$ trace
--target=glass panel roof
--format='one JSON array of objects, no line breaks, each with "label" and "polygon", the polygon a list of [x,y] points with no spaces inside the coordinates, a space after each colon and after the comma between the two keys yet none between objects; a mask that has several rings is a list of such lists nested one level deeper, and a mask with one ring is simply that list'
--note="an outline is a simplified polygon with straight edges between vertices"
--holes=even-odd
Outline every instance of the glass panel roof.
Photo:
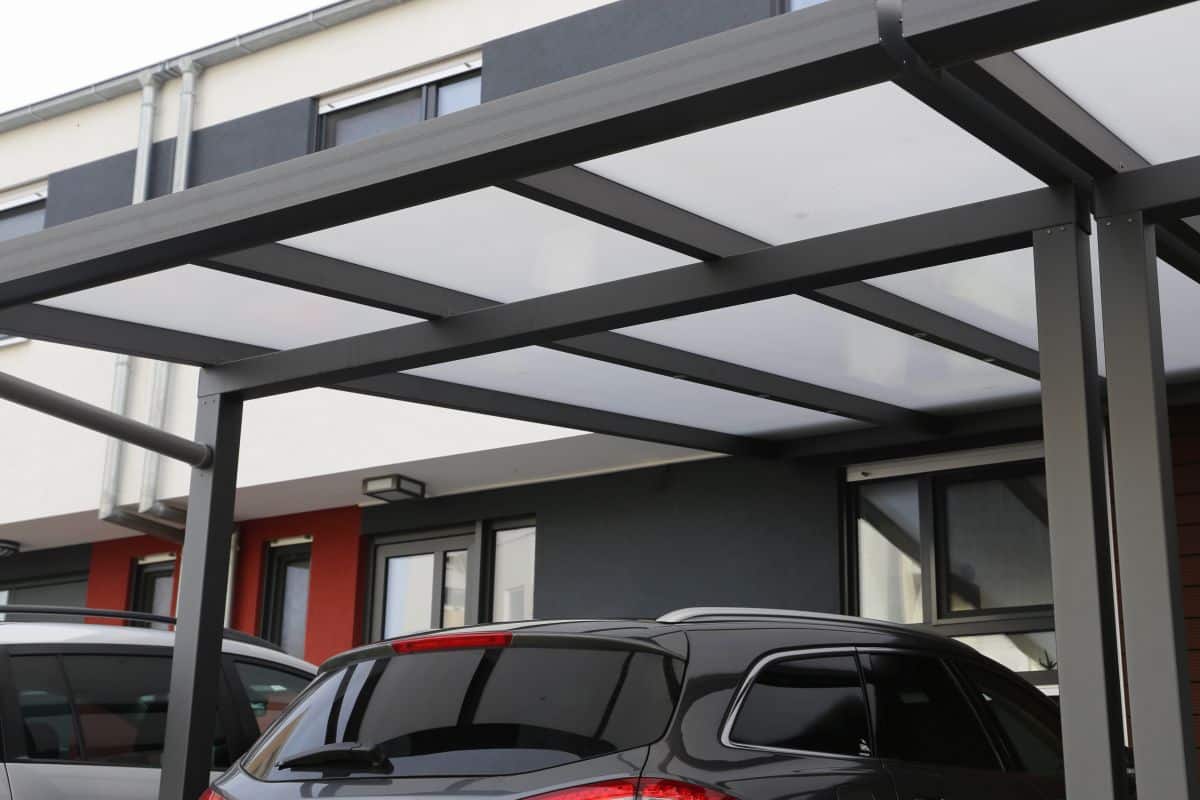
[{"label": "glass panel roof", "polygon": [[623,333],[667,345],[910,408],[928,410],[959,408],[977,404],[1037,396],[1038,383],[1023,376],[797,296],[789,296],[623,329]]},{"label": "glass panel roof", "polygon": [[1137,152],[1153,164],[1198,155],[1200,136],[1200,114],[1196,113],[1195,77],[1200,71],[1200,49],[1195,44],[1200,25],[1200,3],[1189,4],[1024,49],[1019,54]]},{"label": "glass panel roof", "polygon": [[860,423],[828,414],[542,348],[526,348],[416,369],[410,374],[541,398],[733,434],[775,436],[859,427]]},{"label": "glass panel roof", "polygon": [[1042,183],[893,84],[882,84],[599,159],[580,166],[775,245],[1041,187]]},{"label": "glass panel roof", "polygon": [[286,244],[396,274],[504,302],[600,283],[689,263],[694,259],[501,189],[490,188],[339,226],[288,240]]},{"label": "glass panel roof", "polygon": [[195,266],[187,265],[42,301],[44,305],[271,348],[290,348],[416,322],[412,317]]}]

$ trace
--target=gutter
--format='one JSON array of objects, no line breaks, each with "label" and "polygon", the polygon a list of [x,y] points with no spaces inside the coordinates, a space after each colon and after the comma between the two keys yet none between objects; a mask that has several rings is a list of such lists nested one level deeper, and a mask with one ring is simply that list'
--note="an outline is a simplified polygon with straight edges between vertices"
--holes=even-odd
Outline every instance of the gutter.
[{"label": "gutter", "polygon": [[148,72],[174,77],[181,75],[189,61],[202,68],[209,68],[400,4],[408,0],[344,0],[296,17],[225,40],[216,44],[36,103],[0,113],[0,133],[16,129],[60,116],[142,90],[141,77]]}]

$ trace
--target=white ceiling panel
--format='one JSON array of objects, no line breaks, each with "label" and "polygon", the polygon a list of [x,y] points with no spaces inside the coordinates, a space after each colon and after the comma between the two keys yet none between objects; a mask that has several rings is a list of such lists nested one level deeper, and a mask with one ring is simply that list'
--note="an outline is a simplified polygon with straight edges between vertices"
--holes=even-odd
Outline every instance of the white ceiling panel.
[{"label": "white ceiling panel", "polygon": [[411,317],[191,265],[187,265],[42,301],[43,305],[273,348],[291,348],[417,322]]},{"label": "white ceiling panel", "polygon": [[894,85],[882,84],[596,160],[580,166],[773,244],[798,240],[1036,188],[1043,184]]},{"label": "white ceiling panel", "polygon": [[412,370],[411,374],[437,379],[733,434],[752,436],[776,436],[860,427],[860,423],[819,412],[542,348],[526,348]]},{"label": "white ceiling panel", "polygon": [[461,291],[507,302],[599,283],[689,263],[694,259],[505,191],[489,188],[340,226],[288,240],[285,244]]},{"label": "white ceiling panel", "polygon": [[1195,45],[1200,26],[1200,3],[1192,3],[1021,50],[1019,54],[1097,119],[1152,164],[1200,154],[1200,116],[1197,112],[1196,74],[1200,74],[1200,49]]},{"label": "white ceiling panel", "polygon": [[933,344],[880,326],[806,299],[789,296],[624,329],[622,333],[663,344],[914,409],[929,410],[955,409],[995,404],[1037,396],[1037,382]]}]

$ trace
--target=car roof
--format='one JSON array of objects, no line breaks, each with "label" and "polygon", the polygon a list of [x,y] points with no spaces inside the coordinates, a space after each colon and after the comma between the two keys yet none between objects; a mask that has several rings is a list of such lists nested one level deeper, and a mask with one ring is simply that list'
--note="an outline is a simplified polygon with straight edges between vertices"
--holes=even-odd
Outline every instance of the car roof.
[{"label": "car roof", "polygon": [[[171,648],[174,644],[174,633],[157,629],[108,624],[55,622],[0,621],[0,646],[40,644],[151,646]],[[269,647],[225,637],[222,644],[222,652],[268,661],[306,673],[315,673],[314,665]]]}]

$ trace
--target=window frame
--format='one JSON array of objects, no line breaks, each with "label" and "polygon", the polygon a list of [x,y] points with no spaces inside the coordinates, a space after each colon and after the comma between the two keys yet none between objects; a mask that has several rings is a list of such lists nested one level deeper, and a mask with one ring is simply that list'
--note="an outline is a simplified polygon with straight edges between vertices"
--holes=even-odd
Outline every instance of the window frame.
[{"label": "window frame", "polygon": [[[267,544],[266,562],[263,581],[261,611],[259,624],[260,636],[278,646],[282,647],[283,614],[287,567],[299,563],[309,563],[310,592],[311,588],[312,544],[310,540],[285,544]],[[305,619],[305,630],[307,634],[307,608],[306,604]]]},{"label": "window frame", "polygon": [[[1035,633],[1056,630],[1052,604],[970,612],[944,612],[944,587],[948,585],[945,510],[939,499],[944,496],[944,488],[955,483],[1021,475],[1045,474],[1044,457],[1032,457],[1000,462],[886,476],[846,483],[843,526],[843,578],[846,584],[844,613],[860,617],[860,596],[861,566],[859,562],[858,522],[861,487],[900,481],[916,482],[919,502],[920,558],[923,619],[912,625],[928,627],[947,637]],[[1058,682],[1056,670],[1017,672],[1035,685],[1052,685]]]},{"label": "window frame", "polygon": [[[74,692],[61,660],[66,656],[123,656],[160,658],[171,661],[171,648],[163,646],[93,643],[81,644],[42,643],[38,644],[13,644],[0,647],[0,736],[3,741],[2,755],[4,761],[35,765],[84,766],[115,768],[161,769],[152,765],[138,764],[116,764],[110,761],[51,759],[34,759],[28,757],[24,739],[23,720],[11,674],[10,658],[25,656],[56,656],[60,673],[63,678],[81,751],[86,753]],[[235,710],[235,694],[229,675],[223,665],[221,671],[226,691],[218,691],[217,714],[230,750],[230,765],[235,764],[252,744],[257,735],[248,738]]]},{"label": "window frame", "polygon": [[[871,723],[869,700],[857,646],[823,647],[801,648],[773,652],[761,657],[753,664],[740,684],[720,729],[719,741],[722,746],[734,749],[801,757],[818,757],[852,761],[860,763],[867,762],[879,767],[883,760],[877,754],[876,736]],[[826,657],[828,656],[846,656],[854,661],[858,674],[864,712],[866,716],[868,741],[872,752],[869,756],[843,754],[741,743],[733,740],[732,733],[745,702],[758,677],[766,668],[779,661]]]},{"label": "window frame", "polygon": [[[152,609],[153,593],[152,584],[155,579],[165,573],[172,578],[172,608],[175,600],[174,594],[176,586],[175,572],[177,568],[178,557],[157,560],[136,562],[131,573],[128,606],[129,610],[141,613],[154,613]],[[141,622],[129,622],[129,626],[149,627],[157,623]],[[147,600],[151,603],[151,608],[141,608],[140,605]]]}]

